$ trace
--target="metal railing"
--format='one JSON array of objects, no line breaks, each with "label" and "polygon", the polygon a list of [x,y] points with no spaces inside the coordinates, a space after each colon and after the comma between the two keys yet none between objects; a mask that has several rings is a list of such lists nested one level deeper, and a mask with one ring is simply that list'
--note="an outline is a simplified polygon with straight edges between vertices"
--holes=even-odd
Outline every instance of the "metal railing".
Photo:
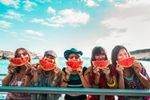
[{"label": "metal railing", "polygon": [[1,86],[0,88],[0,92],[11,92],[26,93],[45,93],[60,94],[79,94],[79,95],[83,94],[87,95],[85,94],[96,95],[101,95],[100,98],[100,100],[105,100],[105,95],[110,95],[125,96],[150,96],[150,90],[134,90],[118,89],[103,89],[87,88],[65,88],[49,87],[21,87],[13,86],[15,87],[7,86]]},{"label": "metal railing", "polygon": [[[88,88],[62,88],[58,87],[60,88],[54,87],[25,87],[9,86],[0,86],[0,90],[1,94],[3,92],[11,92],[26,93],[46,93],[61,94],[77,94],[82,95],[80,94],[88,95],[86,94],[95,95],[101,95],[100,98],[100,100],[105,100],[105,96],[108,95],[126,96],[150,96],[150,90],[135,90],[131,89],[133,90],[121,89],[104,89]],[[0,74],[0,76],[4,76],[7,74]],[[1,78],[0,80],[1,82]]]}]

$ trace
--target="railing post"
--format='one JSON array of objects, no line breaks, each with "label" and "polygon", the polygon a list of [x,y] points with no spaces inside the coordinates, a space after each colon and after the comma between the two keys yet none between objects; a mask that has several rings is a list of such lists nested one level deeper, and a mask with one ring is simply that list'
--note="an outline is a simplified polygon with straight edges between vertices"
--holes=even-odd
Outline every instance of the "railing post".
[{"label": "railing post", "polygon": [[99,99],[101,100],[105,100],[105,95],[101,95]]}]

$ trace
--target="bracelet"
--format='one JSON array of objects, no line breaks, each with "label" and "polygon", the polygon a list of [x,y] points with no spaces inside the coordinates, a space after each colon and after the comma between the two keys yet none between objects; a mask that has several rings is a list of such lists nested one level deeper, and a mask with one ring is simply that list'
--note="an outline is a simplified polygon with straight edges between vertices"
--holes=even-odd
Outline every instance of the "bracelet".
[{"label": "bracelet", "polygon": [[63,79],[63,82],[67,83],[71,80],[68,79]]},{"label": "bracelet", "polygon": [[124,78],[124,76],[119,76],[119,78]]},{"label": "bracelet", "polygon": [[99,83],[94,81],[93,84],[95,85],[99,85]]},{"label": "bracelet", "polygon": [[110,87],[115,87],[116,83],[117,82],[113,80],[112,79],[113,83],[108,83],[107,81],[107,85]]},{"label": "bracelet", "polygon": [[29,72],[24,75],[31,76],[32,76],[31,72]]}]

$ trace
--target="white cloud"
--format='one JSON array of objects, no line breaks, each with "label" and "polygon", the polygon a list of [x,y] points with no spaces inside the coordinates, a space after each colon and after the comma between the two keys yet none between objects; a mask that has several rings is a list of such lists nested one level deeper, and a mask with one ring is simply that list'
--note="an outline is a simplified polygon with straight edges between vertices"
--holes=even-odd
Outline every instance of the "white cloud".
[{"label": "white cloud", "polygon": [[0,20],[0,27],[5,28],[7,28],[11,26],[11,23],[3,20]]},{"label": "white cloud", "polygon": [[133,8],[135,6],[148,5],[150,5],[150,0],[126,0],[126,2],[124,3],[119,3],[115,4],[116,7],[123,8]]},{"label": "white cloud", "polygon": [[31,30],[25,30],[25,33],[33,36],[42,37],[43,35],[43,33],[37,31]]},{"label": "white cloud", "polygon": [[94,7],[99,6],[98,1],[99,0],[85,0],[83,1],[87,4],[85,5],[89,7]]},{"label": "white cloud", "polygon": [[[128,0],[129,1],[124,4],[119,4],[119,6],[116,6],[116,7],[115,11],[113,8],[112,12],[108,12],[110,13],[101,23],[107,30],[107,31],[111,33],[110,36],[105,37],[107,38],[99,38],[95,43],[101,44],[105,46],[110,50],[116,45],[119,44],[125,45],[129,50],[141,49],[150,47],[150,38],[149,40],[150,34],[150,27],[149,29],[150,23],[150,17],[149,19],[150,13],[150,7],[148,3],[148,0],[147,1],[147,3],[143,3],[142,0],[133,0],[132,3],[128,3],[132,1]],[[132,5],[136,5],[137,6],[134,6]]]},{"label": "white cloud", "polygon": [[0,16],[4,17],[5,18],[18,20],[22,21],[22,17],[23,15],[14,11],[10,10],[9,11],[8,9],[7,14],[1,14]]},{"label": "white cloud", "polygon": [[48,7],[47,12],[51,14],[55,14],[56,13],[55,9],[51,8],[53,7]]},{"label": "white cloud", "polygon": [[62,25],[60,24],[52,24],[47,21],[48,20],[34,18],[34,20],[33,18],[31,22],[40,24],[45,26],[54,27],[62,27]]},{"label": "white cloud", "polygon": [[38,5],[34,2],[32,2],[28,0],[24,1],[25,6],[24,4],[24,9],[27,11],[32,11],[34,9],[31,7],[36,6]]},{"label": "white cloud", "polygon": [[47,26],[56,27],[62,27],[66,25],[66,24],[73,25],[87,24],[88,21],[90,17],[87,13],[82,12],[73,10],[74,9],[67,9],[63,10],[55,14],[56,15],[50,18],[40,19],[36,18],[32,19],[32,21],[30,22],[37,23]]},{"label": "white cloud", "polygon": [[1,3],[7,6],[11,6],[10,5],[16,8],[19,8],[19,5],[18,7],[20,0],[0,0],[0,4]]},{"label": "white cloud", "polygon": [[50,2],[52,0],[35,0],[38,2],[43,3]]},{"label": "white cloud", "polygon": [[115,1],[113,0],[108,0],[108,2],[113,3]]},{"label": "white cloud", "polygon": [[18,38],[18,41],[25,42],[29,41],[29,40],[21,38]]},{"label": "white cloud", "polygon": [[90,17],[89,16],[87,13],[79,12],[81,11],[76,11],[72,9],[67,9],[60,11],[57,15],[49,19],[49,21],[55,23],[64,25],[62,24],[76,24],[74,25],[79,24],[86,24],[88,21]]}]

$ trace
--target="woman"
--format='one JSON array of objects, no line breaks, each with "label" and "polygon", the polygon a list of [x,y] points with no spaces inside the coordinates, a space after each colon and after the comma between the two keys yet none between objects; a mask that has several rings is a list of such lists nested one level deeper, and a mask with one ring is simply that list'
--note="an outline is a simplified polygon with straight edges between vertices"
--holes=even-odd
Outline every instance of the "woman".
[{"label": "woman", "polygon": [[[38,87],[58,87],[60,86],[61,78],[61,70],[57,67],[56,60],[57,56],[55,52],[52,50],[48,50],[50,51],[46,51],[43,58],[39,61],[41,61],[45,63],[49,63],[51,65],[55,65],[50,67],[53,67],[49,69],[46,69],[42,66],[45,66],[41,63],[34,64],[31,70],[31,73],[28,73],[28,79],[27,79],[29,83],[29,80],[31,80],[31,86]],[[62,95],[58,94],[32,94],[31,97],[32,100],[58,100],[58,98]]]},{"label": "woman", "polygon": [[[134,62],[131,67],[130,65],[129,68],[127,68],[118,64],[117,62],[128,58],[130,57],[130,55],[126,48],[125,47],[121,45],[118,45],[113,48],[111,57],[112,63],[115,66],[118,73],[117,79],[118,81],[118,88],[121,89],[146,89],[150,88],[150,80],[143,65],[139,62],[135,61]],[[134,97],[136,96],[132,97],[126,96],[124,97],[119,97],[119,100],[128,100],[132,99],[141,100],[147,100],[146,97]]]},{"label": "woman", "polygon": [[[81,67],[83,66],[78,66],[80,67],[75,70],[70,67],[72,66],[68,66],[65,68],[63,68],[62,73],[62,80],[61,85],[62,87],[77,88],[84,88],[88,87],[88,85],[85,79],[84,78],[84,70],[86,69]],[[82,51],[78,51],[77,49],[73,48],[69,49],[71,50],[67,50],[64,52],[64,56],[68,63],[69,61],[74,62],[78,62],[78,61],[80,62],[81,61],[80,56],[83,54]],[[65,100],[86,100],[86,95],[82,95],[70,94],[66,94],[65,96]]]},{"label": "woman", "polygon": [[[2,85],[5,86],[26,86],[26,84],[25,80],[27,76],[26,77],[26,72],[27,68],[31,67],[30,60],[31,59],[28,51],[24,48],[18,48],[15,52],[15,58],[12,59],[25,59],[26,57],[28,58],[27,62],[20,66],[17,66],[19,65],[13,63],[10,61],[11,62],[8,67],[8,73],[4,79],[2,81]],[[30,94],[24,93],[14,93],[8,92],[6,98],[8,100],[30,100],[31,98]]]},{"label": "woman", "polygon": [[[90,85],[90,87],[95,88],[116,88],[117,84],[116,83],[115,71],[110,63],[108,62],[104,68],[101,68],[103,67],[93,65],[93,62],[96,61],[107,61],[105,60],[109,61],[108,60],[105,50],[102,47],[98,46],[97,46],[93,48],[91,56],[91,66],[86,70],[85,75],[84,74],[86,80]],[[88,95],[88,100],[99,100],[99,96],[93,95]],[[114,96],[107,96],[106,95],[105,100],[114,100]]]}]

